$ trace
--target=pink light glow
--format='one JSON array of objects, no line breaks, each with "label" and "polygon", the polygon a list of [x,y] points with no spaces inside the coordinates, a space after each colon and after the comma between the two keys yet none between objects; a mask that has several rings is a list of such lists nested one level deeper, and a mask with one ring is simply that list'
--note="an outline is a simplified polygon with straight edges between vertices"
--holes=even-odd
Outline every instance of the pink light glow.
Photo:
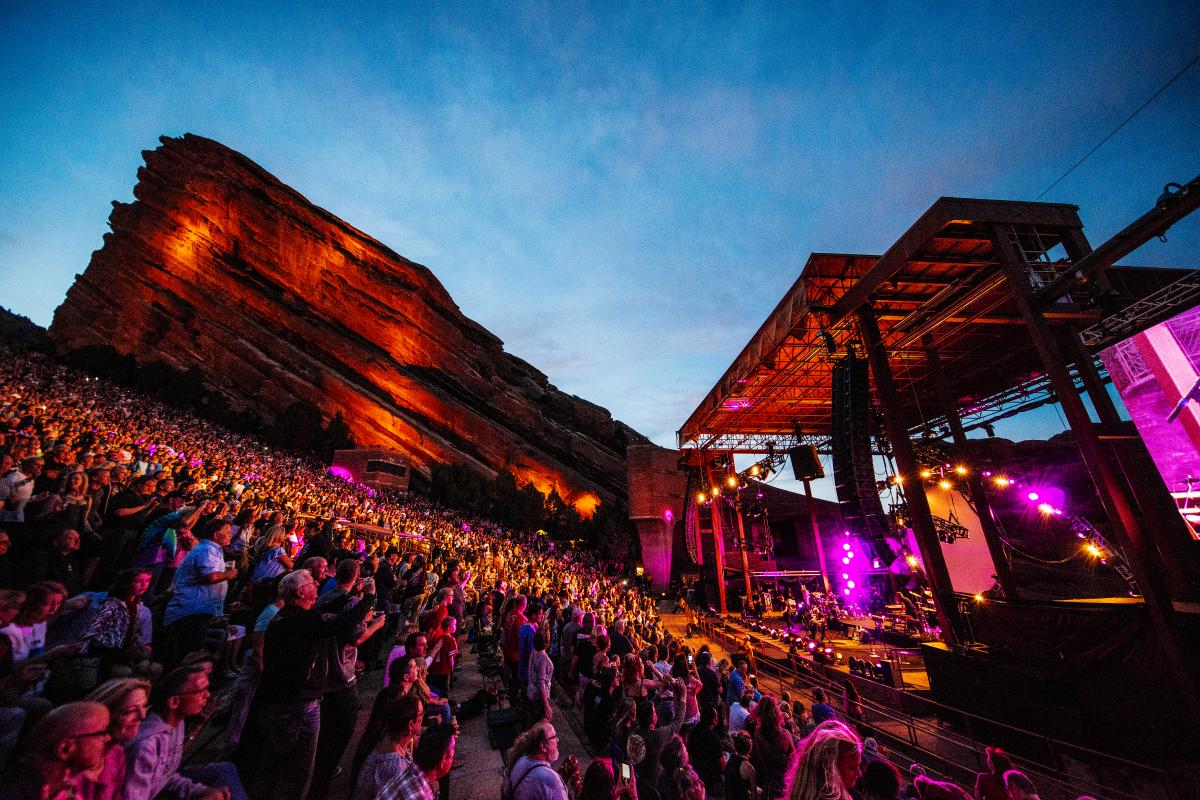
[{"label": "pink light glow", "polygon": [[349,482],[353,480],[353,476],[351,472],[344,467],[338,466],[332,466],[328,468],[327,473],[333,476]]}]

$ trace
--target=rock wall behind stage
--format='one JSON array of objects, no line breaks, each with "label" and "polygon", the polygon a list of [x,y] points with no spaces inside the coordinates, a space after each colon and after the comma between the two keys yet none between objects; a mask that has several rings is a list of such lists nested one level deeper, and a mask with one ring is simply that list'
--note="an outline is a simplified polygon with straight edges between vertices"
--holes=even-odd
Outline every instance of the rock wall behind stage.
[{"label": "rock wall behind stage", "polygon": [[358,445],[394,448],[410,456],[415,468],[426,473],[436,462],[464,462],[489,475],[507,468],[546,491],[553,487],[582,507],[602,497],[625,497],[625,445],[646,440],[593,403],[561,392],[531,365],[503,351],[502,341],[463,314],[430,270],[405,258],[309,201],[242,155],[214,141],[189,134],[146,152],[131,204],[115,203],[104,242],[57,310],[50,332],[59,353],[107,345],[143,364],[160,361],[177,370],[199,369],[205,383],[236,407],[253,411],[269,421],[294,402],[314,401],[327,417],[341,410]]},{"label": "rock wall behind stage", "polygon": [[630,517],[638,531],[644,566],[656,589],[665,589],[670,583],[676,525],[683,524],[687,475],[679,466],[679,451],[662,448],[652,444],[641,444],[628,447],[628,473]]}]

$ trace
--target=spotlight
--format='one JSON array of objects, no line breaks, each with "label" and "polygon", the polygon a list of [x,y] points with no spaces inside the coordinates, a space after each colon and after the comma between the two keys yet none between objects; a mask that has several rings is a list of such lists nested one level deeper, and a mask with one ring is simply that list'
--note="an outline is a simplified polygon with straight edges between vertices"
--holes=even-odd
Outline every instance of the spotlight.
[{"label": "spotlight", "polygon": [[1040,512],[1045,515],[1053,515],[1054,511],[1055,511],[1054,507],[1047,503],[1042,503],[1037,506],[1037,508]]},{"label": "spotlight", "polygon": [[720,496],[720,491],[719,487],[714,486],[711,490],[711,494],[714,498]]},{"label": "spotlight", "polygon": [[920,471],[920,477],[927,479],[932,477],[932,472],[926,469]]},{"label": "spotlight", "polygon": [[841,577],[842,577],[843,580],[847,580],[850,578],[849,577],[848,573],[842,573]]},{"label": "spotlight", "polygon": [[1027,499],[1031,502],[1037,502],[1040,498],[1039,493],[1035,491],[1031,491],[1026,494]]},{"label": "spotlight", "polygon": [[965,466],[960,465],[955,467],[955,472],[959,475],[966,475],[968,471]]},{"label": "spotlight", "polygon": [[702,504],[706,501],[707,497],[705,492],[697,492],[696,499],[698,504]]},{"label": "spotlight", "polygon": [[847,543],[846,543],[844,544],[843,545],[843,549],[847,551],[851,550],[851,545]]},{"label": "spotlight", "polygon": [[994,480],[995,485],[1001,488],[1006,488],[1013,482],[1007,478],[1003,476],[996,476]]},{"label": "spotlight", "polygon": [[843,557],[841,562],[845,565],[849,565],[850,561],[849,557]]},{"label": "spotlight", "polygon": [[985,600],[981,593],[976,593],[973,597],[976,603],[981,603]]},{"label": "spotlight", "polygon": [[847,582],[847,588],[852,589],[856,588],[856,582],[851,580]]},{"label": "spotlight", "polygon": [[941,480],[938,485],[941,489],[945,490],[949,490],[951,487],[951,483],[946,480]]},{"label": "spotlight", "polygon": [[849,596],[851,593],[851,589],[847,588],[843,590],[843,591],[846,596]]},{"label": "spotlight", "polygon": [[750,468],[750,474],[755,477],[759,476],[761,471],[758,465],[756,464]]},{"label": "spotlight", "polygon": [[727,484],[731,489],[736,488],[738,482],[736,477],[731,475],[727,479]]},{"label": "spotlight", "polygon": [[910,554],[905,557],[905,561],[910,568],[914,568],[918,566],[918,560],[915,556]]},{"label": "spotlight", "polygon": [[1102,550],[1093,543],[1089,542],[1084,547],[1085,550],[1090,556],[1098,558],[1103,555]]}]

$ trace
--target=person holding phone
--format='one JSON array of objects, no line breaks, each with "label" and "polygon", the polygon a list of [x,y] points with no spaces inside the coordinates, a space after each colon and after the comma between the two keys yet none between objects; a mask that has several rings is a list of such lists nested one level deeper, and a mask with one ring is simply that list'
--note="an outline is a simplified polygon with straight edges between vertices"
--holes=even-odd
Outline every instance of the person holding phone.
[{"label": "person holding phone", "polygon": [[583,776],[583,787],[576,800],[617,800],[621,798],[636,800],[637,796],[636,782],[633,778],[633,771],[628,763],[616,761],[606,758],[594,758]]}]

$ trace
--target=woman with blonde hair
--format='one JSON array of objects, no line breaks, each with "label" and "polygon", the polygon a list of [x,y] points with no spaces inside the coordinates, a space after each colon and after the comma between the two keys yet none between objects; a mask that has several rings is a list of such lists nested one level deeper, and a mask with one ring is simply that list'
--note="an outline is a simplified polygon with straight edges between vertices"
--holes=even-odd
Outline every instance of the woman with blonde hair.
[{"label": "woman with blonde hair", "polygon": [[851,800],[850,790],[857,782],[861,774],[861,743],[857,734],[844,723],[831,720],[823,723],[801,742],[792,760],[786,782],[785,797],[789,800]]},{"label": "woman with blonde hair", "polygon": [[285,548],[287,529],[281,523],[270,527],[257,544],[255,550],[254,566],[251,574],[252,594],[252,610],[255,618],[274,598],[279,579],[293,568],[293,561],[287,556]]},{"label": "woman with blonde hair", "polygon": [[109,743],[98,773],[82,773],[80,777],[82,795],[93,800],[111,800],[122,797],[126,773],[126,759],[124,745],[135,737],[148,711],[151,684],[147,681],[135,678],[120,678],[110,680],[95,689],[86,699],[103,704],[109,711]]}]

